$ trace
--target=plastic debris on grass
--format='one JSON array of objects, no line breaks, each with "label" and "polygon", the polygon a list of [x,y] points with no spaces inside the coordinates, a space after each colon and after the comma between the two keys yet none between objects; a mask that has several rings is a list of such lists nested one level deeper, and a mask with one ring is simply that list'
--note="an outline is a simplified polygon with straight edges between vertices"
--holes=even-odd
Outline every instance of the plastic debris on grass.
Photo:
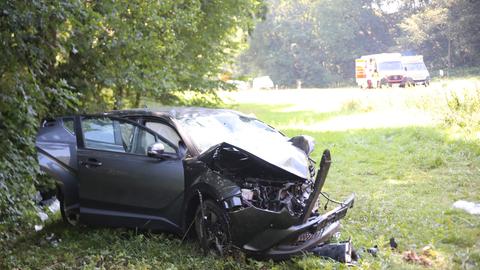
[{"label": "plastic debris on grass", "polygon": [[473,215],[480,215],[480,203],[471,202],[463,200],[458,200],[460,201],[456,201],[453,205],[454,208],[461,209]]},{"label": "plastic debris on grass", "polygon": [[44,207],[37,206],[37,214],[42,224],[38,224],[34,225],[34,230],[37,232],[42,230],[43,228],[43,223],[49,218],[49,214],[47,212],[53,214],[59,211],[60,209],[60,204],[57,198],[53,197],[47,200],[39,201],[39,204]]},{"label": "plastic debris on grass", "polygon": [[378,253],[379,250],[377,245],[374,245],[376,246],[367,249],[367,252],[373,256],[376,257]]}]

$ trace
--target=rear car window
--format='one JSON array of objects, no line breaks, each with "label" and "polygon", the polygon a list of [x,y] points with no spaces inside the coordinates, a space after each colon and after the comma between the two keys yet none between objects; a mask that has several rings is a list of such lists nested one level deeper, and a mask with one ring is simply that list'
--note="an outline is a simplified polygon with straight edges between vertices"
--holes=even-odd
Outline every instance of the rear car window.
[{"label": "rear car window", "polygon": [[74,119],[72,118],[65,118],[61,119],[63,120],[63,127],[72,134],[75,135],[74,126]]}]

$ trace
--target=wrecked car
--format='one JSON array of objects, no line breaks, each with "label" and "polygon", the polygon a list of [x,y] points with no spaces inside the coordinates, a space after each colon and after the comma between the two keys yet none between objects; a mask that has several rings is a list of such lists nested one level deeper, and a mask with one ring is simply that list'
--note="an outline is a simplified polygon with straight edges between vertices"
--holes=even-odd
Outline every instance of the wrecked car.
[{"label": "wrecked car", "polygon": [[[342,202],[331,200],[322,191],[331,161],[329,150],[325,150],[317,170],[315,162],[309,157],[314,147],[313,139],[307,136],[287,137],[275,129],[255,118],[232,110],[195,108],[166,108],[157,110],[143,109],[114,111],[96,115],[76,115],[44,120],[38,133],[36,143],[40,168],[56,180],[62,218],[66,223],[74,226],[80,223],[86,224],[128,227],[174,232],[180,235],[196,235],[202,247],[222,253],[229,248],[235,247],[252,256],[263,258],[283,259],[312,250],[328,242],[339,229],[339,222],[354,204],[354,194]],[[319,194],[339,205],[328,212],[318,209]]]}]

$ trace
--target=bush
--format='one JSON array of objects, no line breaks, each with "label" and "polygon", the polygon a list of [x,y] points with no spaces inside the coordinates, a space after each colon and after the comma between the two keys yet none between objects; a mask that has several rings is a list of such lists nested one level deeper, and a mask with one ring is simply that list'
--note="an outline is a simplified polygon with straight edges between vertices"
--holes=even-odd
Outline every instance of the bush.
[{"label": "bush", "polygon": [[[69,113],[80,109],[86,112],[137,107],[142,98],[170,96],[173,104],[216,104],[219,98],[207,91],[223,85],[217,76],[222,67],[241,46],[244,41],[238,34],[246,35],[253,26],[261,5],[260,0],[238,1],[166,1],[145,1],[11,0],[1,0],[0,5],[0,96],[0,202],[0,233],[5,235],[6,229],[18,227],[20,220],[35,216],[31,199],[36,187],[46,185],[44,178],[38,177],[39,173],[34,143],[37,128],[42,118]],[[176,96],[171,92],[180,89],[206,91],[204,95],[192,95],[188,97]]]},{"label": "bush", "polygon": [[58,52],[64,49],[58,41],[54,30],[62,21],[66,12],[63,6],[59,3],[47,5],[41,1],[20,1],[16,2],[2,1],[0,9],[3,13],[0,23],[0,50],[2,54],[0,61],[0,136],[1,140],[0,149],[0,240],[11,236],[10,232],[17,230],[23,226],[31,226],[36,216],[32,198],[35,193],[35,186],[46,186],[45,178],[37,177],[40,173],[36,157],[35,144],[35,137],[40,118],[73,109],[77,103],[77,97],[64,80],[60,79],[55,72],[56,56]]},{"label": "bush", "polygon": [[465,130],[468,132],[473,132],[480,131],[480,88],[475,89],[477,90],[471,91],[465,91],[461,93],[453,92],[447,97],[448,112],[445,117],[445,123],[450,126],[460,128]]}]

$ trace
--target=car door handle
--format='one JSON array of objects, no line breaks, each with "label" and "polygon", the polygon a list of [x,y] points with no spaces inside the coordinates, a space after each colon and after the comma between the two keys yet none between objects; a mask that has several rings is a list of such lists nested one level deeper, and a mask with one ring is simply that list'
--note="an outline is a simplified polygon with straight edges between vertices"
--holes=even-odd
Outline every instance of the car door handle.
[{"label": "car door handle", "polygon": [[82,161],[81,164],[82,165],[86,167],[97,167],[102,166],[102,162],[99,162],[98,160],[91,158],[85,161]]}]

